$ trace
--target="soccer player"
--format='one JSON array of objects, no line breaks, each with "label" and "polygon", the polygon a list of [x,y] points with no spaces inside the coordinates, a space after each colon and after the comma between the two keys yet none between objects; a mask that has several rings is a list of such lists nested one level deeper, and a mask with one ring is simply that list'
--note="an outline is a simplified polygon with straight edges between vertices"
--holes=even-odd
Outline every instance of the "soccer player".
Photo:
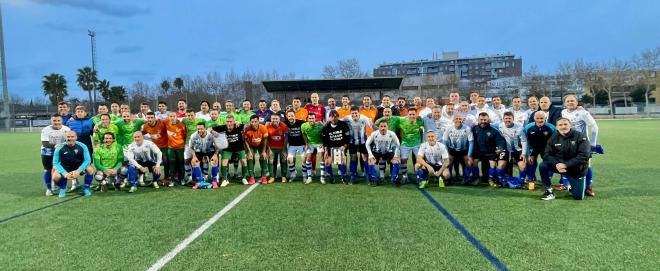
[{"label": "soccer player", "polygon": [[95,125],[93,131],[94,131],[93,138],[94,146],[97,147],[104,141],[104,134],[109,132],[113,134],[113,142],[118,134],[118,128],[115,124],[111,122],[111,118],[109,114],[105,113],[105,114],[100,115],[100,123],[97,125]]},{"label": "soccer player", "polygon": [[463,124],[468,127],[471,128],[477,125],[477,120],[475,116],[471,113],[469,109],[469,105],[467,101],[461,101],[460,104],[458,113],[462,115],[463,117]]},{"label": "soccer player", "polygon": [[350,115],[351,110],[351,106],[350,97],[347,95],[343,95],[341,99],[341,106],[337,111],[339,115],[339,118],[342,119],[345,117]]},{"label": "soccer player", "polygon": [[338,107],[337,107],[335,98],[331,97],[329,97],[327,101],[327,105],[325,108],[325,113],[324,120],[327,120],[328,118],[329,112],[332,110],[336,110],[340,108]]},{"label": "soccer player", "polygon": [[191,163],[193,179],[195,183],[191,189],[208,188],[209,186],[206,180],[209,164],[212,166],[211,175],[211,181],[210,188],[214,189],[218,189],[218,175],[219,171],[217,154],[219,150],[216,148],[213,136],[207,132],[205,122],[202,121],[197,124],[197,131],[191,135],[188,145],[188,148],[192,155]]},{"label": "soccer player", "polygon": [[[323,158],[324,148],[322,136],[322,132],[324,125],[316,120],[316,114],[311,112],[308,116],[307,122],[301,125],[301,130],[305,143],[305,163],[302,169],[307,171],[307,177],[303,184],[308,184],[312,182],[314,163],[312,155],[317,152]],[[326,182],[324,176],[325,163],[322,158],[320,165],[320,183],[325,184]],[[330,175],[330,180],[331,182],[334,176]]]},{"label": "soccer player", "polygon": [[160,150],[162,154],[162,163],[164,167],[164,173],[165,177],[162,183],[169,183],[169,178],[172,178],[169,174],[169,160],[168,139],[167,126],[166,124],[167,120],[159,120],[154,112],[148,112],[146,115],[146,122],[142,125],[142,130],[144,137],[144,139],[152,141]]},{"label": "soccer player", "polygon": [[178,118],[176,112],[170,112],[169,119],[165,123],[165,127],[167,131],[167,141],[169,176],[169,180],[162,183],[167,186],[172,188],[177,180],[177,176],[180,183],[184,183],[184,162],[185,142],[187,130],[185,126]]},{"label": "soccer player", "polygon": [[561,109],[551,104],[550,98],[546,96],[545,96],[540,99],[539,100],[539,111],[544,113],[548,122],[553,125],[555,125],[557,120],[557,119],[561,117]]},{"label": "soccer player", "polygon": [[399,113],[398,109],[391,101],[391,97],[388,95],[383,95],[382,99],[381,100],[381,105],[377,107],[378,112],[376,117],[375,120],[377,120],[383,117],[384,113],[383,112],[385,108],[389,108],[392,112],[392,115],[397,115],[398,117]]},{"label": "soccer player", "polygon": [[[363,163],[362,171],[367,173],[367,158],[368,152],[365,144],[366,142],[368,132],[372,126],[372,123],[370,119],[360,113],[361,109],[356,106],[354,106],[351,111],[351,115],[341,120],[349,125],[350,131],[350,138],[348,147],[350,158],[350,181],[354,183],[357,176],[358,158]],[[372,182],[369,178],[369,174],[364,174],[370,186]],[[365,99],[369,97],[366,95]]]},{"label": "soccer player", "polygon": [[287,119],[286,112],[285,112],[281,109],[280,102],[277,100],[273,100],[272,99],[270,108],[271,114],[276,114],[280,116],[280,120],[282,123]]},{"label": "soccer player", "polygon": [[438,177],[439,187],[443,187],[445,186],[443,178],[449,178],[450,174],[448,169],[449,163],[449,159],[448,152],[444,144],[436,141],[437,137],[434,131],[427,132],[427,140],[420,146],[417,154],[415,168],[419,181],[419,188],[426,188],[429,181],[425,178],[433,176]]},{"label": "soccer player", "polygon": [[116,103],[112,103],[110,107],[110,112],[111,118],[113,121],[114,122],[119,119],[121,119],[121,113],[120,106],[119,104],[115,102]]},{"label": "soccer player", "polygon": [[449,111],[449,109],[454,110],[451,112],[458,110],[460,106],[460,97],[458,92],[451,92],[449,96],[449,103],[443,106],[442,109],[442,117],[445,118],[451,119],[451,115],[448,115]]},{"label": "soccer player", "polygon": [[[86,108],[83,106],[76,106],[75,111],[75,115],[71,118],[70,118],[66,124],[72,131],[76,132],[77,136],[77,140],[86,145],[86,146],[91,153],[93,147],[92,138],[94,124],[89,117],[86,112]],[[72,190],[75,190],[75,186],[72,186]]]},{"label": "soccer player", "polygon": [[426,138],[426,134],[430,131],[436,132],[436,137],[441,136],[444,132],[447,127],[451,126],[451,119],[445,118],[442,117],[441,108],[440,106],[434,106],[430,114],[421,117],[424,124],[424,130],[425,132],[423,137],[424,141]]},{"label": "soccer player", "polygon": [[210,111],[210,115],[211,119],[207,121],[206,122],[206,127],[209,128],[216,127],[214,126],[224,125],[224,119],[220,117],[219,111],[215,110],[217,109],[213,109]]},{"label": "soccer player", "polygon": [[115,191],[119,191],[121,182],[126,177],[128,172],[127,168],[123,166],[124,157],[122,148],[115,141],[115,133],[107,132],[102,136],[103,140],[103,144],[98,146],[94,152],[94,164],[96,171],[95,178],[100,184],[100,190],[103,192],[107,192],[109,183],[114,186]]},{"label": "soccer player", "polygon": [[527,108],[526,112],[528,115],[528,120],[527,124],[532,123],[535,121],[533,115],[535,112],[540,110],[538,98],[535,96],[531,96],[527,97]]},{"label": "soccer player", "polygon": [[53,160],[54,150],[66,141],[66,133],[70,131],[69,127],[62,125],[62,118],[58,113],[51,115],[51,125],[48,126],[42,129],[41,134],[41,159],[44,170],[43,175],[43,180],[46,187],[46,196],[52,196],[53,194],[52,180],[53,166]]},{"label": "soccer player", "polygon": [[134,138],[133,134],[137,131],[141,131],[144,120],[142,119],[133,119],[133,115],[130,114],[130,112],[122,112],[122,120],[115,123],[117,125],[118,129],[117,142],[125,149],[128,145],[132,143]]},{"label": "soccer player", "polygon": [[345,179],[346,168],[344,154],[350,141],[350,129],[348,125],[339,119],[339,115],[337,111],[331,111],[329,115],[329,120],[323,127],[321,134],[324,148],[325,172],[331,177],[333,176],[332,165],[334,163],[338,164],[338,169],[339,167],[341,181],[346,184]]},{"label": "soccer player", "polygon": [[405,97],[400,97],[397,99],[397,103],[396,106],[399,112],[399,116],[403,117],[407,116],[407,112],[408,108],[407,102]]},{"label": "soccer player", "polygon": [[266,124],[268,135],[268,142],[267,140],[269,163],[268,168],[270,177],[267,183],[274,183],[276,177],[278,164],[279,164],[281,173],[281,182],[286,184],[287,180],[286,176],[287,166],[287,136],[288,130],[287,125],[280,121],[280,115],[276,114],[272,114],[270,117],[270,121]]},{"label": "soccer player", "polygon": [[[449,160],[449,166],[455,163],[463,165],[463,184],[467,184],[472,166],[470,158],[472,154],[474,146],[474,138],[470,127],[463,124],[463,114],[455,114],[453,120],[453,126],[450,127],[443,132],[442,141],[448,150]],[[458,170],[456,166],[456,175],[458,175]]]},{"label": "soccer player", "polygon": [[477,100],[477,103],[471,113],[478,119],[479,114],[483,112],[488,114],[489,120],[490,120],[490,124],[494,125],[498,125],[500,121],[500,119],[497,113],[488,107],[486,103],[485,102],[485,97],[481,96],[479,96]]},{"label": "soccer player", "polygon": [[119,114],[119,119],[121,119],[121,113],[125,112],[129,112],[130,114],[130,109],[128,104],[121,104],[120,107],[120,112],[119,110],[120,116]]},{"label": "soccer player", "polygon": [[325,108],[319,101],[319,97],[318,93],[312,93],[310,96],[310,100],[311,102],[306,104],[304,108],[307,110],[308,114],[314,113],[316,116],[316,121],[323,123],[325,120],[326,113]]},{"label": "soccer player", "polygon": [[292,182],[296,177],[296,172],[295,165],[296,163],[295,158],[297,154],[303,156],[302,171],[303,180],[307,180],[307,166],[304,160],[306,145],[306,141],[305,137],[302,132],[302,126],[305,122],[295,118],[295,112],[291,110],[287,112],[287,120],[286,124],[288,129],[288,140],[287,159],[288,167],[290,175],[289,181]]},{"label": "soccer player", "polygon": [[100,125],[101,121],[100,117],[104,114],[108,114],[108,110],[107,105],[103,104],[101,104],[98,106],[97,115],[92,117],[91,119],[94,125],[96,126]]},{"label": "soccer player", "polygon": [[307,120],[308,112],[306,109],[301,107],[302,105],[301,99],[299,97],[295,97],[292,101],[292,110],[293,110],[295,114],[295,118],[302,121],[306,121]]},{"label": "soccer player", "polygon": [[225,133],[227,138],[228,146],[227,148],[223,150],[221,157],[222,165],[221,171],[222,179],[221,187],[226,187],[229,183],[227,177],[229,160],[235,152],[241,164],[243,177],[241,182],[245,185],[249,184],[245,177],[247,174],[247,169],[246,150],[249,148],[244,140],[243,133],[244,128],[242,124],[237,123],[233,115],[228,115],[226,118],[226,125],[222,125],[211,128],[215,132],[214,137],[220,136],[216,133]]},{"label": "soccer player", "polygon": [[[381,122],[388,122],[388,130],[394,132],[398,138],[400,134],[399,132],[400,128],[399,127],[399,123],[400,119],[398,115],[393,116],[392,109],[387,107],[383,109],[383,117],[379,119],[375,122],[375,126],[378,128]],[[388,161],[384,159],[379,159],[379,167],[380,179],[384,178],[385,174],[386,164]],[[392,173],[393,168],[393,164],[390,163],[390,173]],[[400,165],[397,166],[400,168]]]},{"label": "soccer player", "polygon": [[[587,110],[582,109],[578,109],[577,99],[575,95],[569,95],[565,97],[564,102],[566,108],[561,113],[562,117],[567,119],[570,121],[572,128],[586,136],[587,136],[590,142],[592,152],[596,148],[597,142],[597,137],[599,132],[599,128],[595,120]],[[593,172],[591,166],[591,158],[589,161],[589,167],[587,171],[585,179],[586,181],[586,186],[585,193],[589,196],[595,196],[592,187],[592,182]],[[592,130],[589,136],[588,130]]]},{"label": "soccer player", "polygon": [[195,117],[198,119],[202,119],[203,121],[207,121],[211,119],[210,116],[210,105],[208,101],[204,100],[203,99],[200,103],[200,111],[195,113]]},{"label": "soccer player", "polygon": [[93,180],[93,176],[95,171],[91,164],[91,157],[86,145],[78,141],[76,132],[72,131],[68,131],[66,134],[66,144],[61,144],[55,149],[53,159],[53,181],[58,184],[60,188],[58,197],[63,199],[66,195],[66,190],[67,180],[74,180],[81,176],[81,174],[85,174],[82,194],[87,197],[91,196],[92,194],[89,188]]},{"label": "soccer player", "polygon": [[245,125],[249,125],[250,123],[251,116],[255,115],[255,114],[252,110],[251,102],[248,100],[244,100],[242,104],[242,109],[237,112],[235,117],[237,117],[237,120],[240,124]]},{"label": "soccer player", "polygon": [[167,103],[164,101],[159,101],[158,104],[158,111],[155,112],[155,115],[156,119],[160,120],[164,120],[168,119],[169,115],[170,112],[167,109]]},{"label": "soccer player", "polygon": [[[370,177],[369,185],[378,185],[378,183],[376,175],[375,164],[380,161],[388,161],[392,166],[392,171],[390,175],[392,184],[399,186],[399,182],[397,180],[398,174],[400,167],[399,161],[400,143],[396,134],[396,133],[388,129],[388,122],[384,121],[381,121],[378,126],[378,130],[373,132],[366,141],[365,146],[368,153],[369,172]],[[391,112],[391,108],[387,107],[385,109]]]},{"label": "soccer player", "polygon": [[177,118],[181,119],[186,117],[187,107],[187,103],[185,99],[179,99],[177,102],[177,111],[175,112],[177,116]]},{"label": "soccer player", "polygon": [[422,120],[417,117],[417,109],[411,106],[408,110],[408,117],[400,117],[399,124],[402,142],[401,143],[401,173],[403,176],[401,181],[402,185],[408,182],[408,177],[407,162],[411,152],[416,155],[422,142],[422,135],[424,131],[424,125]]},{"label": "soccer player", "polygon": [[[197,124],[200,122],[205,122],[205,119],[197,118],[195,111],[189,108],[186,113],[186,117],[181,120],[186,128],[186,139],[185,144],[188,145],[191,135],[197,131]],[[192,158],[192,154],[189,148],[186,148],[184,152],[184,166],[186,177],[186,181],[181,183],[182,186],[188,184],[192,184],[193,180],[192,179],[192,174],[191,170],[192,170],[191,164]]]},{"label": "soccer player", "polygon": [[140,105],[140,112],[135,115],[135,119],[139,119],[144,120],[146,119],[146,113],[151,112],[149,105],[147,102],[142,102]]},{"label": "soccer player", "polygon": [[259,119],[255,114],[250,117],[250,124],[245,129],[243,133],[244,139],[248,146],[247,153],[248,171],[249,177],[248,184],[255,184],[255,164],[256,156],[259,155],[259,162],[261,173],[261,184],[267,184],[267,173],[268,175],[267,164],[268,159],[267,150],[267,146],[268,132],[266,126],[262,124],[260,124]]},{"label": "soccer player", "polygon": [[433,98],[429,97],[428,96],[425,100],[425,106],[424,106],[420,109],[418,108],[419,111],[418,112],[419,117],[423,117],[428,115],[432,113],[432,109],[437,105],[435,105],[435,101]]},{"label": "soccer player", "polygon": [[496,95],[492,97],[492,106],[491,110],[492,110],[496,113],[500,120],[502,120],[504,112],[508,111],[508,110],[504,104],[502,104],[501,97]]},{"label": "soccer player", "polygon": [[544,112],[538,111],[532,115],[534,122],[526,125],[523,131],[527,138],[529,150],[527,152],[529,155],[526,160],[527,161],[526,174],[528,184],[530,188],[532,186],[528,183],[534,183],[536,180],[536,171],[538,164],[537,160],[538,156],[543,154],[549,139],[555,132],[555,126],[547,122]]},{"label": "soccer player", "polygon": [[508,110],[508,111],[513,113],[514,117],[514,122],[520,126],[521,127],[523,127],[528,123],[529,113],[521,108],[521,98],[517,96],[514,96],[512,100],[512,105]]},{"label": "soccer player", "polygon": [[70,114],[69,109],[70,111],[69,106],[66,102],[63,101],[58,103],[58,114],[61,116],[63,125],[67,125],[66,124],[71,117],[72,119],[72,114]]},{"label": "soccer player", "polygon": [[570,192],[575,200],[580,200],[584,199],[586,187],[585,177],[589,168],[588,161],[591,154],[591,149],[589,139],[583,134],[573,129],[569,120],[565,118],[559,118],[557,121],[557,134],[553,135],[548,141],[543,156],[544,161],[540,167],[541,177],[546,190],[540,199],[545,200],[551,200],[555,198],[550,182],[549,171],[561,174],[567,178],[572,188]]},{"label": "soccer player", "polygon": [[[367,95],[364,95],[362,101],[363,102],[362,106],[360,106],[359,110],[359,114],[360,114],[368,118],[371,123],[375,122],[378,113],[378,109],[374,106],[373,107],[371,96]],[[373,130],[371,127],[366,131],[370,133]],[[351,115],[353,114],[352,111],[353,111],[351,108]]]},{"label": "soccer player", "polygon": [[[498,129],[502,134],[506,141],[507,146],[506,151],[506,160],[507,168],[511,169],[509,176],[512,176],[512,169],[514,164],[517,165],[519,172],[519,178],[524,181],[526,176],[526,160],[528,147],[527,146],[527,138],[521,126],[514,122],[514,117],[513,113],[508,111],[503,113],[503,122],[499,125]],[[503,175],[499,178],[505,177]]]},{"label": "soccer player", "polygon": [[261,99],[258,104],[258,109],[254,111],[259,120],[259,123],[264,124],[269,121],[270,121],[270,115],[274,113],[269,109],[268,108],[266,100]]},{"label": "soccer player", "polygon": [[[472,158],[473,170],[473,175],[479,175],[477,164],[482,161],[482,172],[486,175],[486,168],[488,168],[488,182],[491,187],[501,187],[501,183],[504,179],[504,170],[506,163],[506,141],[499,130],[490,124],[489,114],[482,111],[479,115],[479,125],[472,128],[475,144]],[[478,182],[475,181],[474,186]]]},{"label": "soccer player", "polygon": [[162,153],[158,147],[152,142],[144,139],[141,131],[134,132],[133,142],[124,149],[124,153],[129,163],[128,171],[129,177],[129,182],[131,186],[129,193],[137,192],[137,181],[138,175],[144,175],[148,172],[152,173],[152,180],[151,184],[155,188],[159,188],[157,183],[160,178],[161,173]]}]

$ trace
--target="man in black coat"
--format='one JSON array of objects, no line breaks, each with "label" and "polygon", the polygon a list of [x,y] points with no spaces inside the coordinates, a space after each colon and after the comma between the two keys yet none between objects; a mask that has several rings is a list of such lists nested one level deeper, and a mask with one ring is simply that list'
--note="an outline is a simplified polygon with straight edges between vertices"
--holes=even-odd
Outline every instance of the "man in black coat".
[{"label": "man in black coat", "polygon": [[568,179],[571,187],[570,192],[575,199],[580,200],[584,199],[586,186],[585,178],[588,168],[588,162],[591,152],[591,148],[588,138],[583,134],[573,129],[569,120],[565,118],[559,118],[557,121],[557,133],[552,136],[548,141],[543,156],[544,161],[540,166],[541,177],[546,190],[541,198],[543,200],[551,200],[555,198],[550,182],[549,171],[561,174]]}]

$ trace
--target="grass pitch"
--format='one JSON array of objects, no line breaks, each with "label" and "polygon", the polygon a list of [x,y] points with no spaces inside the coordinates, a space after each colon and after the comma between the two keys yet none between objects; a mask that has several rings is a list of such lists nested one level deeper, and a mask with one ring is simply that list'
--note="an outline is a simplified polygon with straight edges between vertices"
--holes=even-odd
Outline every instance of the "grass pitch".
[{"label": "grass pitch", "polygon": [[[234,208],[165,266],[165,270],[257,269],[262,270],[427,270],[431,269],[472,270],[495,269],[485,257],[453,227],[417,189],[409,185],[398,188],[388,185],[378,187],[311,184],[306,186],[297,182],[259,186]],[[593,158],[595,197],[580,202],[569,199],[567,193],[559,193],[556,201],[544,202],[539,200],[540,190],[532,191],[452,186],[444,188],[431,187],[427,191],[439,202],[498,259],[511,270],[585,270],[598,269],[655,270],[660,249],[660,235],[656,229],[660,218],[660,186],[657,182],[660,171],[656,154],[660,147],[660,120],[599,121],[601,132],[599,139],[607,153]],[[247,187],[233,184],[224,189],[201,191],[180,188],[155,190],[141,187],[137,193],[96,193],[90,198],[78,198],[0,223],[0,266],[5,270],[69,270],[73,269],[144,270],[148,268],[243,191]],[[37,134],[0,134],[0,144],[4,147],[0,159],[0,220],[58,202],[57,197],[44,197]]]}]

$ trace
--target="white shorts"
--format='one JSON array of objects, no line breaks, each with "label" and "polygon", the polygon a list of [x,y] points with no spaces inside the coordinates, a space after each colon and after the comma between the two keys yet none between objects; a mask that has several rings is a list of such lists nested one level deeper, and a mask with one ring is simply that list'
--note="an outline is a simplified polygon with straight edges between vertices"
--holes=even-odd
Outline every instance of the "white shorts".
[{"label": "white shorts", "polygon": [[184,159],[191,159],[192,157],[192,153],[191,153],[189,148],[186,147],[184,153]]},{"label": "white shorts", "polygon": [[401,146],[401,153],[400,158],[403,159],[408,159],[409,156],[411,151],[415,154],[417,154],[420,146],[413,147]]},{"label": "white shorts", "polygon": [[322,145],[318,144],[320,145],[309,144],[310,148],[306,150],[306,154],[313,154],[314,150],[316,150],[319,155],[323,153],[323,148],[321,148]]},{"label": "white shorts", "polygon": [[301,146],[289,146],[288,149],[288,158],[294,158],[298,152],[301,156],[305,154],[305,146],[303,145]]}]

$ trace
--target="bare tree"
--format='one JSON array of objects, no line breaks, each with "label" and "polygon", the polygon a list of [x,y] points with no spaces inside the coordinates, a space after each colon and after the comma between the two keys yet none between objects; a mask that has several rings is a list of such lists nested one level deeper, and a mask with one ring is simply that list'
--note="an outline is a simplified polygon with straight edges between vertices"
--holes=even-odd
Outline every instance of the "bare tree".
[{"label": "bare tree", "polygon": [[624,86],[630,77],[630,65],[628,62],[614,58],[613,60],[597,65],[594,71],[594,78],[595,84],[607,92],[611,118],[615,118],[613,109],[614,109],[612,102],[612,92],[615,88]]},{"label": "bare tree", "polygon": [[651,80],[657,76],[657,71],[660,70],[660,46],[652,49],[645,50],[638,56],[634,56],[633,61],[635,71],[638,76],[638,80],[645,85],[646,89],[644,97],[645,97],[645,110],[647,114],[647,118],[650,114],[650,111],[648,110],[649,102],[649,93],[651,89]]},{"label": "bare tree", "polygon": [[322,78],[327,79],[334,79],[339,77],[339,73],[335,66],[331,65],[325,65],[321,74]]},{"label": "bare tree", "polygon": [[362,78],[370,76],[368,72],[362,71],[361,67],[358,60],[354,58],[337,61],[337,66],[329,65],[324,66],[321,76],[325,79],[343,78],[347,79],[354,78]]}]

